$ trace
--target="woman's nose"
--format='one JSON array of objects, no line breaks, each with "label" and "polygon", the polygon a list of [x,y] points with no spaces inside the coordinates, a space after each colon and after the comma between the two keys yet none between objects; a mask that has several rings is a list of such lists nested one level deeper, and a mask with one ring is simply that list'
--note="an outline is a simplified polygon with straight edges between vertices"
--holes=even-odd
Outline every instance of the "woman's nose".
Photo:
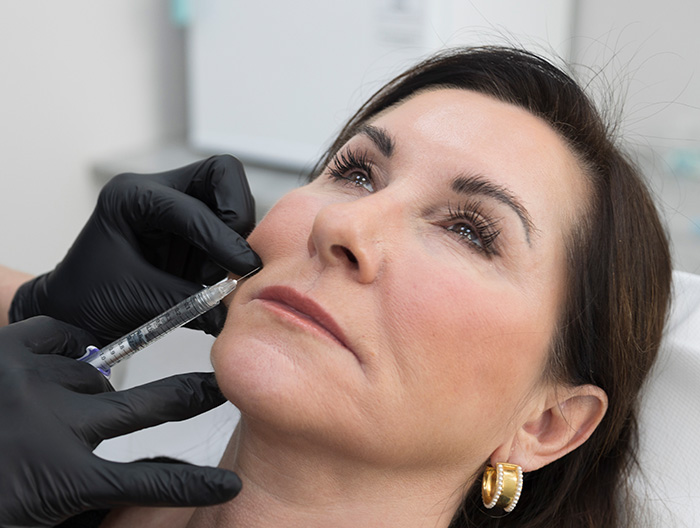
[{"label": "woman's nose", "polygon": [[388,227],[382,221],[383,215],[377,209],[379,204],[371,204],[362,200],[338,203],[325,206],[316,215],[308,242],[310,255],[317,256],[324,267],[343,267],[359,282],[367,284],[373,282],[380,270],[383,260],[383,238],[380,232]]}]

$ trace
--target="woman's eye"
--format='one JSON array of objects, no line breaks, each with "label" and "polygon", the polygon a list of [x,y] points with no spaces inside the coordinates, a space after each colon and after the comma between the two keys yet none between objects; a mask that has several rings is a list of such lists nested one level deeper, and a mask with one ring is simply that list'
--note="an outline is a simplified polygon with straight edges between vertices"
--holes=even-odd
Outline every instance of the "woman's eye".
[{"label": "woman's eye", "polygon": [[355,186],[362,187],[369,192],[375,192],[370,179],[367,175],[362,172],[355,171],[351,173],[344,177],[349,182],[354,184]]},{"label": "woman's eye", "polygon": [[488,256],[498,255],[494,244],[500,233],[499,224],[498,220],[490,219],[481,212],[481,205],[477,202],[470,202],[456,209],[449,208],[449,219],[444,225],[445,229],[456,236],[460,240],[474,250],[481,252]]},{"label": "woman's eye", "polygon": [[358,153],[349,149],[336,155],[328,169],[330,176],[334,179],[352,186],[361,187],[370,193],[374,191],[372,172],[373,172],[373,164],[367,157],[366,153]]},{"label": "woman's eye", "polygon": [[458,223],[446,227],[447,230],[456,233],[459,237],[463,238],[469,242],[474,245],[480,250],[484,251],[484,247],[481,239],[475,231],[468,225],[462,223]]}]

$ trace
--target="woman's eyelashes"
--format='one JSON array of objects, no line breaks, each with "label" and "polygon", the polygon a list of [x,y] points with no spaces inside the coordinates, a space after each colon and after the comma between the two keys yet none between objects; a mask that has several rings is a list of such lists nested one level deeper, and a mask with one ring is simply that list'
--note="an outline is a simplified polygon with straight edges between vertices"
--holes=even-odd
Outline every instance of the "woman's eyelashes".
[{"label": "woman's eyelashes", "polygon": [[448,230],[456,235],[460,240],[488,256],[497,255],[495,244],[500,232],[497,220],[491,220],[481,212],[482,207],[478,202],[464,203],[455,209],[448,205],[448,220],[444,227]]},{"label": "woman's eyelashes", "polygon": [[[448,204],[448,211],[445,219],[438,222],[439,226],[471,249],[488,256],[498,255],[494,244],[500,233],[498,222],[490,219],[487,215],[482,212],[483,206],[477,201],[471,201],[454,208]],[[375,165],[366,152],[346,148],[336,154],[328,168],[328,173],[332,179],[346,185],[361,188],[370,193],[375,192],[374,171]]]},{"label": "woman's eyelashes", "polygon": [[336,154],[331,163],[328,170],[331,177],[335,179],[356,187],[361,187],[370,192],[374,192],[373,168],[374,164],[369,160],[366,152],[357,152],[351,149],[347,149]]}]

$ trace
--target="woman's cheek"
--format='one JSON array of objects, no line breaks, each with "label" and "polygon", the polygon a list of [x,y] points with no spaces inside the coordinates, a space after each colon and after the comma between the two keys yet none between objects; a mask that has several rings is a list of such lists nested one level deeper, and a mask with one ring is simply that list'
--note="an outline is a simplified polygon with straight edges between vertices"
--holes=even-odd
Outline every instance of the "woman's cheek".
[{"label": "woman's cheek", "polygon": [[277,256],[303,251],[306,255],[306,247],[316,214],[325,204],[322,196],[308,191],[306,187],[302,187],[291,192],[281,198],[268,212],[248,237],[247,241],[253,249],[261,258],[264,266],[270,263]]}]

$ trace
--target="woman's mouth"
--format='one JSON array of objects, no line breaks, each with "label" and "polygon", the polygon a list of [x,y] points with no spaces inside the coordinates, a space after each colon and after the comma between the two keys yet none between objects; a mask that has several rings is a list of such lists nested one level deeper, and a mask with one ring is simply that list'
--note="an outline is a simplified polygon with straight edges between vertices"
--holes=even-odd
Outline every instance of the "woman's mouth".
[{"label": "woman's mouth", "polygon": [[332,340],[356,355],[349,345],[343,331],[331,315],[315,301],[297,291],[292,288],[284,286],[274,286],[265,288],[256,295],[254,299],[261,301],[268,308],[287,320],[303,328]]}]

